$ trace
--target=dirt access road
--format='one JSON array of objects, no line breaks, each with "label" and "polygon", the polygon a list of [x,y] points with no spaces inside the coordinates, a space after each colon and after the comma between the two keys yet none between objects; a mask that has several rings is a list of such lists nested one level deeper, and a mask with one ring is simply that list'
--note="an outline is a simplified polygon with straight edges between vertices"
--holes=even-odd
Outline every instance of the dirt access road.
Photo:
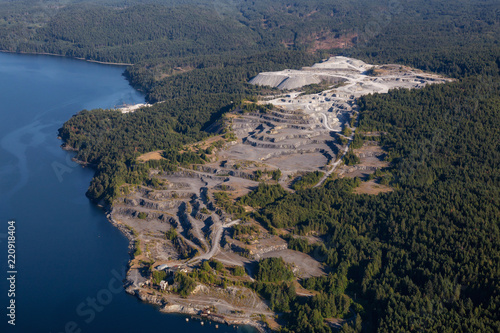
[{"label": "dirt access road", "polygon": [[190,265],[192,265],[198,263],[199,261],[212,259],[211,258],[219,251],[220,247],[220,243],[224,229],[228,228],[241,222],[241,220],[239,219],[230,222],[224,225],[218,224],[216,227],[215,235],[212,248],[207,252],[190,260],[185,264]]}]

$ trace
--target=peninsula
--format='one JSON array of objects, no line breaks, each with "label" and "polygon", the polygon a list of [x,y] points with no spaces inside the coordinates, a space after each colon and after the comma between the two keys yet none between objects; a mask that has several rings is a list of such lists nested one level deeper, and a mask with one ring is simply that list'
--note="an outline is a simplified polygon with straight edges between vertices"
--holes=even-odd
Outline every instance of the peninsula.
[{"label": "peninsula", "polygon": [[[500,259],[500,24],[498,0],[416,0],[411,2],[360,0],[344,1],[298,0],[291,2],[265,0],[247,1],[172,0],[168,2],[123,0],[0,1],[0,50],[23,53],[46,53],[101,62],[127,64],[124,75],[133,87],[145,94],[145,104],[116,109],[79,110],[58,129],[64,148],[72,151],[75,159],[96,171],[85,195],[94,203],[106,207],[109,220],[129,237],[131,257],[126,282],[127,291],[167,312],[185,313],[231,324],[244,324],[285,332],[377,332],[412,331],[499,332],[500,285],[499,275]],[[125,100],[116,95],[115,106]]]}]

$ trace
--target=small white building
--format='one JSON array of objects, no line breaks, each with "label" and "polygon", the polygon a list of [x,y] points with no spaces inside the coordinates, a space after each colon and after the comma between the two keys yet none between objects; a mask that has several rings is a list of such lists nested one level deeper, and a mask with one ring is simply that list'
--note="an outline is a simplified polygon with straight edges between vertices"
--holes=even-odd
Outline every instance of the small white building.
[{"label": "small white building", "polygon": [[163,280],[161,281],[160,282],[160,290],[162,290],[162,291],[167,289],[168,285],[168,282],[164,280]]},{"label": "small white building", "polygon": [[169,268],[169,265],[167,264],[163,264],[158,266],[157,265],[156,270],[162,271],[160,270],[165,270]]}]

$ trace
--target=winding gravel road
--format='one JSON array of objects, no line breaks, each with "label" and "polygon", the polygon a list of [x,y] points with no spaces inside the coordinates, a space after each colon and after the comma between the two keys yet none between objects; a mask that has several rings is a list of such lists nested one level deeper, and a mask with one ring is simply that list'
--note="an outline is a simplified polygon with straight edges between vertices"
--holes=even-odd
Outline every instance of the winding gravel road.
[{"label": "winding gravel road", "polygon": [[324,122],[323,123],[326,129],[330,130],[331,131],[336,131],[330,127],[328,123],[327,117],[324,113],[320,113],[320,114],[323,118]]},{"label": "winding gravel road", "polygon": [[212,248],[207,252],[194,258],[190,260],[185,264],[190,265],[191,265],[198,262],[202,260],[208,260],[210,259],[219,251],[220,247],[220,243],[224,229],[228,228],[241,222],[241,220],[239,219],[228,223],[224,225],[220,224],[219,223],[216,227],[215,236],[212,244],[213,244]]},{"label": "winding gravel road", "polygon": [[[348,151],[349,147],[352,142],[356,128],[352,128],[352,135],[348,138],[348,142],[345,148],[344,149],[341,157],[331,165],[331,167],[314,187],[315,188],[321,186],[326,180],[335,170],[340,164],[342,161],[345,155]],[[324,119],[324,124],[327,129],[332,130],[329,126],[327,122],[327,118],[325,114],[321,113]]]}]

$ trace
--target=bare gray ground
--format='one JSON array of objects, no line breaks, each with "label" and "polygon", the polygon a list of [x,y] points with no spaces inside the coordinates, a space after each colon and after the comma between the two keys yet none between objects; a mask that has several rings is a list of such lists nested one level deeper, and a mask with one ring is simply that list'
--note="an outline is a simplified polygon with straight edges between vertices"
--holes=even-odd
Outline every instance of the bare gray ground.
[{"label": "bare gray ground", "polygon": [[293,155],[286,155],[270,159],[265,161],[270,165],[275,167],[283,171],[294,172],[298,170],[307,171],[315,171],[319,169],[323,169],[328,162],[328,160],[323,154],[317,153],[301,153],[300,157]]},{"label": "bare gray ground", "polygon": [[294,265],[298,269],[294,273],[297,277],[306,278],[313,276],[320,276],[325,274],[319,262],[310,256],[301,252],[296,251],[287,249],[287,250],[274,251],[266,253],[261,256],[263,258],[277,257],[281,257],[286,262]]},{"label": "bare gray ground", "polygon": [[[226,125],[234,132],[238,140],[217,152],[213,162],[172,173],[162,173],[152,170],[152,176],[164,182],[161,189],[142,187],[134,189],[132,193],[116,200],[111,216],[117,223],[132,230],[131,236],[142,253],[135,256],[127,277],[133,284],[132,292],[147,294],[157,293],[150,288],[141,287],[147,277],[141,275],[142,260],[152,260],[155,268],[161,264],[191,268],[200,262],[213,257],[227,265],[243,265],[249,268],[251,260],[235,253],[242,250],[255,258],[281,257],[296,268],[295,273],[298,277],[320,276],[324,273],[321,263],[306,254],[286,249],[286,241],[262,229],[259,237],[246,244],[230,238],[232,225],[239,223],[215,205],[214,192],[225,191],[232,198],[240,197],[258,186],[258,182],[253,180],[253,171],[281,169],[282,173],[281,184],[288,182],[288,176],[306,171],[325,170],[325,178],[341,163],[339,157],[347,149],[336,143],[335,136],[350,119],[357,116],[356,98],[369,93],[384,92],[394,88],[418,88],[431,83],[441,83],[449,80],[406,67],[393,65],[373,66],[354,59],[335,57],[324,62],[302,70],[260,74],[250,83],[277,86],[283,89],[295,89],[306,84],[324,82],[331,84],[330,88],[317,94],[301,95],[301,91],[288,91],[262,103],[271,103],[276,107],[264,113],[235,111],[228,118]],[[170,303],[164,306],[163,311],[183,312],[183,308],[204,308],[214,305],[222,315],[232,316],[232,310],[244,311],[242,318],[250,319],[250,315],[260,313],[272,315],[268,308],[253,292],[244,288],[227,290],[220,288],[201,286],[186,300],[172,294],[160,296]],[[361,152],[366,168],[381,167],[379,152],[371,148]],[[178,237],[173,241],[166,239],[166,233],[172,228],[176,230]],[[196,253],[189,261],[181,259],[181,253],[190,254]],[[370,76],[367,71],[373,67],[377,76]],[[322,241],[318,237],[310,241]]]}]

